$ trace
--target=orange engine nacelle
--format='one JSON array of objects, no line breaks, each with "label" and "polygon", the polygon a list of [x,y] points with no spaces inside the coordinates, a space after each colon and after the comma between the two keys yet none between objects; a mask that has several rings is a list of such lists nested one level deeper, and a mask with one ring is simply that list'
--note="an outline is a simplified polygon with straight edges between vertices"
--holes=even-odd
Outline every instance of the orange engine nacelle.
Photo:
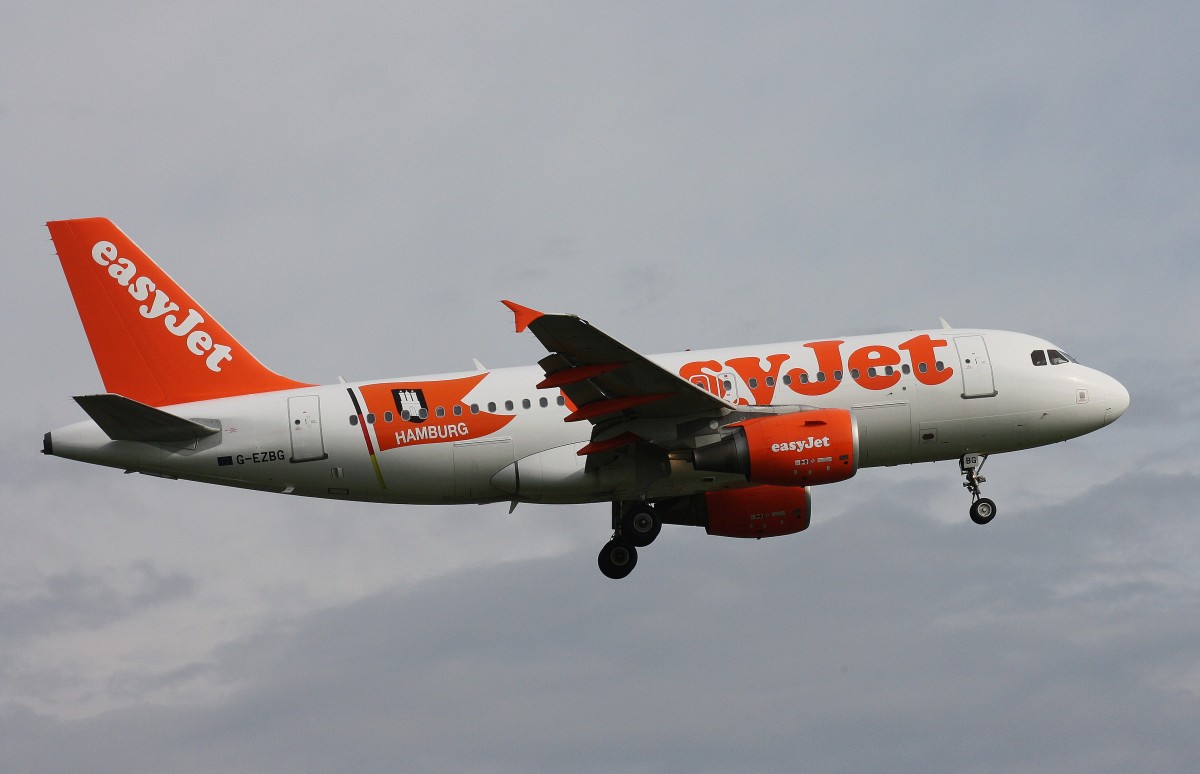
[{"label": "orange engine nacelle", "polygon": [[858,436],[856,420],[849,411],[842,409],[821,409],[752,419],[731,425],[733,433],[720,441],[694,450],[694,467],[699,470],[744,474],[750,482],[783,486],[804,486],[833,483],[853,477],[858,468]]},{"label": "orange engine nacelle", "polygon": [[703,496],[707,512],[705,530],[710,535],[740,538],[756,538],[771,537],[795,533],[809,527],[811,511],[809,492],[805,487],[781,487],[761,485],[735,490],[708,491]]},{"label": "orange engine nacelle", "polygon": [[799,532],[809,527],[811,511],[809,491],[806,487],[758,485],[737,489],[712,491],[659,501],[656,508],[664,523],[704,527],[709,535],[739,538],[759,538],[779,536]]}]

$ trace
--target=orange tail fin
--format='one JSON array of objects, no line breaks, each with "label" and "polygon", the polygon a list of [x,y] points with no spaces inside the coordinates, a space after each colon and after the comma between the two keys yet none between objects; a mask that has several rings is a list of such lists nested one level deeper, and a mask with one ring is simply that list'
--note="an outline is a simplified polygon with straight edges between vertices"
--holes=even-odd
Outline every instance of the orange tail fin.
[{"label": "orange tail fin", "polygon": [[107,391],[153,406],[159,406],[309,386],[275,374],[260,363],[121,231],[106,218],[54,221],[47,224]]}]

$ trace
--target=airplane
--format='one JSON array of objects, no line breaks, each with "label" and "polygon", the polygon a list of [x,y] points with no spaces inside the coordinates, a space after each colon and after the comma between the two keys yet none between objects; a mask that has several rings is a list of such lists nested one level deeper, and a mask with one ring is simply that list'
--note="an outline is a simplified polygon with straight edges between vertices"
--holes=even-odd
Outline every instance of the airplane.
[{"label": "airplane", "polygon": [[1130,395],[1117,379],[1082,365],[1050,341],[1021,333],[949,327],[892,333],[643,356],[573,314],[544,313],[505,299],[519,333],[530,331],[549,353],[535,365],[459,372],[322,385],[299,382],[268,370],[109,219],[89,218],[47,223],[106,391],[73,398],[90,419],[45,433],[42,453],[148,475],[300,496],[397,504],[572,503],[611,502],[613,535],[597,556],[600,569],[609,579],[625,578],[665,524],[702,527],[711,535],[745,539],[800,533],[811,524],[811,488],[850,479],[862,468],[956,459],[971,499],[970,519],[985,525],[998,513],[995,502],[981,495],[982,467],[988,455],[1047,445],[1096,431],[1122,416]]}]

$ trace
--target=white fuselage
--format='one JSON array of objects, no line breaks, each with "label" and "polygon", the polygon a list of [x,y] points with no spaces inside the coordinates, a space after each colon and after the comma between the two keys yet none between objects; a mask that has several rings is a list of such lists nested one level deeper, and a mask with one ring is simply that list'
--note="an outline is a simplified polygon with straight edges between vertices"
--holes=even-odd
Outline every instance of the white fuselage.
[{"label": "white fuselage", "polygon": [[[544,371],[531,366],[301,388],[162,407],[171,414],[220,427],[220,432],[188,444],[112,441],[90,420],[53,431],[46,440],[54,455],[155,475],[315,497],[395,503],[467,503],[496,501],[583,502],[662,497],[699,492],[743,480],[735,475],[699,472],[683,461],[649,473],[626,460],[589,470],[578,452],[592,437],[589,422],[564,422],[570,410],[558,389],[536,389]],[[788,405],[851,409],[858,422],[861,467],[892,465],[957,458],[969,452],[1000,453],[1062,441],[1096,430],[1119,417],[1129,403],[1128,392],[1112,377],[1070,361],[1035,365],[1035,352],[1058,352],[1053,344],[1031,336],[1003,331],[945,329],[657,355],[649,359],[734,405]]]}]

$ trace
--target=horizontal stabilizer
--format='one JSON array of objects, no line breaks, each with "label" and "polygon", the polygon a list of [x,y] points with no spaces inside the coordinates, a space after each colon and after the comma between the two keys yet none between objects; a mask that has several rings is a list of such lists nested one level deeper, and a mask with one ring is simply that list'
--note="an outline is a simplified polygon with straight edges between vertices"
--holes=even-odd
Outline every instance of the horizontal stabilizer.
[{"label": "horizontal stabilizer", "polygon": [[217,429],[185,419],[117,394],[75,396],[74,399],[92,419],[114,441],[161,442],[178,442],[191,441],[217,433]]}]

